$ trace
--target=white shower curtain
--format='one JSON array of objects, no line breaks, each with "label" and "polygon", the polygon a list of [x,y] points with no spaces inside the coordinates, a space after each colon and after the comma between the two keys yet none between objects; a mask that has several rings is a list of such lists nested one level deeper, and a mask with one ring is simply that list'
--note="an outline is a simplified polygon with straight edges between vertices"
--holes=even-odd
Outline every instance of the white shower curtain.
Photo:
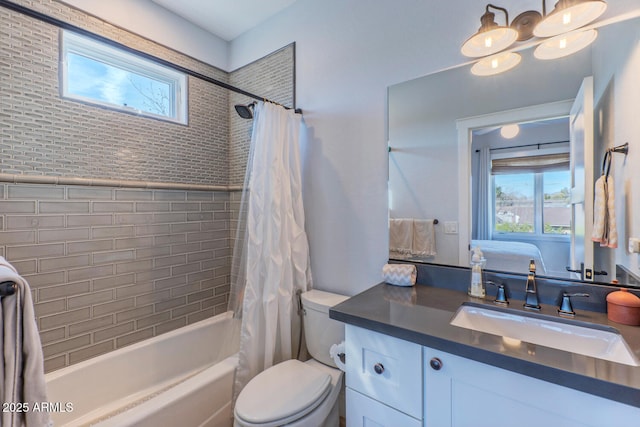
[{"label": "white shower curtain", "polygon": [[295,357],[297,336],[300,330],[296,291],[304,291],[311,287],[308,242],[304,227],[304,215],[301,190],[301,173],[299,141],[302,122],[300,115],[275,104],[259,102],[255,108],[251,145],[248,163],[236,245],[243,245],[234,249],[234,265],[232,269],[235,284],[231,294],[237,305],[234,310],[242,316],[240,339],[239,364],[236,374],[234,393],[236,397],[249,380],[262,371],[277,363]]}]

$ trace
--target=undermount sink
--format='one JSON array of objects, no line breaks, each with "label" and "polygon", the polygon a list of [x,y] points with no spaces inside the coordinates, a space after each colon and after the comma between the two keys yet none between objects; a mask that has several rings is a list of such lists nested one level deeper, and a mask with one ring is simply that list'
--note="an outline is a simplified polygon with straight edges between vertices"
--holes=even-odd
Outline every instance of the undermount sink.
[{"label": "undermount sink", "polygon": [[582,323],[586,326],[579,325],[577,321],[569,321],[562,319],[554,320],[548,316],[532,313],[520,313],[515,310],[470,303],[463,303],[451,320],[451,325],[548,347],[632,366],[640,366],[640,363],[625,341],[621,334],[614,328],[602,325]]}]

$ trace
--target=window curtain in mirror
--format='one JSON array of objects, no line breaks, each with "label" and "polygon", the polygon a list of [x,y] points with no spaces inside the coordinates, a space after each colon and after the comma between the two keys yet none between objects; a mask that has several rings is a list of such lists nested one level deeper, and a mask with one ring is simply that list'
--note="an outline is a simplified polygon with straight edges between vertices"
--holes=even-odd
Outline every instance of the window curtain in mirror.
[{"label": "window curtain in mirror", "polygon": [[520,173],[535,173],[560,170],[569,170],[569,153],[559,153],[557,154],[552,154],[492,159],[491,164],[491,174]]},{"label": "window curtain in mirror", "polygon": [[259,102],[255,109],[251,143],[240,210],[232,264],[232,286],[229,307],[234,313],[234,319],[241,319],[239,361],[234,383],[234,401],[248,381],[262,371],[280,362],[295,357],[299,345],[297,341],[301,328],[298,313],[298,299],[296,292],[311,289],[311,278],[308,241],[304,227],[305,223],[301,187],[300,137],[302,122],[301,115],[274,104]]},{"label": "window curtain in mirror", "polygon": [[476,224],[474,239],[479,240],[490,240],[492,228],[492,216],[491,197],[490,193],[491,189],[491,156],[489,147],[484,147],[479,150],[478,176],[477,199],[477,212],[475,216]]}]

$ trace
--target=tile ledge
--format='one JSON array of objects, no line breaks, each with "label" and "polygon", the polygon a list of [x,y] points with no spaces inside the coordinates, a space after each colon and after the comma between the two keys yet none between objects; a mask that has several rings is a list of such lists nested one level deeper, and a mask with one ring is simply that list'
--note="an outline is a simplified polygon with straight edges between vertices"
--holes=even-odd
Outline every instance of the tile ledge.
[{"label": "tile ledge", "polygon": [[242,190],[242,186],[234,185],[213,185],[163,182],[127,180],[105,179],[56,176],[12,174],[0,173],[0,182],[7,182],[17,184],[22,184],[26,183],[37,184],[70,185],[127,188],[154,189],[185,190],[210,191],[237,191]]}]

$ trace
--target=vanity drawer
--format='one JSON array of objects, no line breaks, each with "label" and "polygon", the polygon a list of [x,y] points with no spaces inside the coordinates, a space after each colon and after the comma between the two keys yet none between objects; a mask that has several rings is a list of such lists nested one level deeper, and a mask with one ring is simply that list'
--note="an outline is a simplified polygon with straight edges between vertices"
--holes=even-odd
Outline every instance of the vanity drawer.
[{"label": "vanity drawer", "polygon": [[350,325],[346,325],[346,386],[396,409],[417,419],[422,419],[422,350],[420,345]]},{"label": "vanity drawer", "polygon": [[346,394],[347,409],[346,418],[346,424],[350,427],[367,427],[371,426],[390,427],[422,427],[422,422],[392,408],[348,388],[347,387]]}]

